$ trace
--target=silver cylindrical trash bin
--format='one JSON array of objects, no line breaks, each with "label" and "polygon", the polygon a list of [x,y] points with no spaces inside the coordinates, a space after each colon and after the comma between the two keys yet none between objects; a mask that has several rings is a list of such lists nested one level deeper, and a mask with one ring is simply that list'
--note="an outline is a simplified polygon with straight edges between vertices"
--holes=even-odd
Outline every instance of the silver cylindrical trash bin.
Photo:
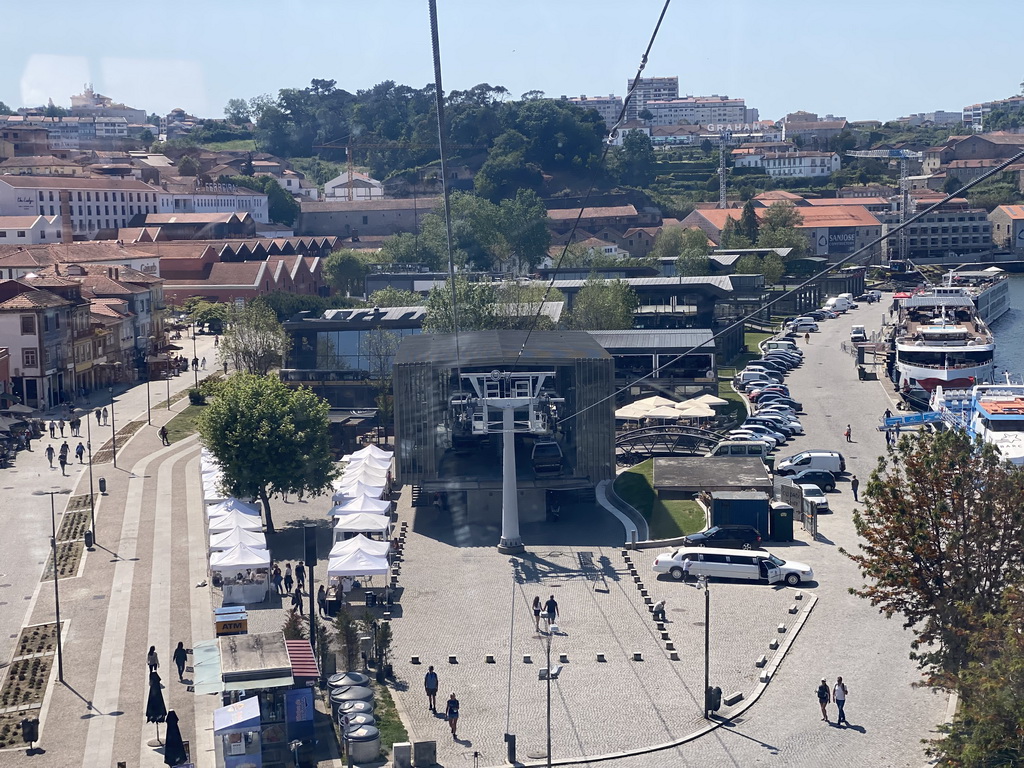
[{"label": "silver cylindrical trash bin", "polygon": [[347,731],[346,738],[353,763],[361,763],[372,762],[378,759],[380,755],[380,736],[378,728],[370,725],[366,725],[356,728],[351,728]]}]

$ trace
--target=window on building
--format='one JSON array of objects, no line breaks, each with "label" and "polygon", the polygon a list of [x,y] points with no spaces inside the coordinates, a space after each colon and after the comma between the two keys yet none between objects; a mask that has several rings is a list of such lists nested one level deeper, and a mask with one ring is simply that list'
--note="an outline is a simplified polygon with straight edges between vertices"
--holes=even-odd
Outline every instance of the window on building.
[{"label": "window on building", "polygon": [[368,225],[368,216],[363,216],[362,219],[362,224],[364,225]]},{"label": "window on building", "polygon": [[28,368],[34,368],[38,366],[38,359],[37,350],[33,349],[22,349],[23,357],[23,367]]},{"label": "window on building", "polygon": [[16,233],[18,238],[23,238],[26,236],[26,232],[22,230],[20,230]]},{"label": "window on building", "polygon": [[50,214],[51,216],[55,215],[55,210],[54,206],[51,205],[50,208]]},{"label": "window on building", "polygon": [[109,202],[109,194],[108,192],[104,192],[103,194],[103,198],[104,202]]},{"label": "window on building", "polygon": [[36,319],[35,315],[21,315],[21,331],[22,335],[34,335],[36,332]]}]

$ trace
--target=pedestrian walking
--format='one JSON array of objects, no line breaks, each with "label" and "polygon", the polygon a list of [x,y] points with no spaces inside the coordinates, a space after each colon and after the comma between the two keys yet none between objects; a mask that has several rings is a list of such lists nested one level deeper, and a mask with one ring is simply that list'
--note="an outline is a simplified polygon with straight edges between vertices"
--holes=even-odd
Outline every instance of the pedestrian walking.
[{"label": "pedestrian walking", "polygon": [[[101,426],[101,408],[96,408],[94,413],[98,426]],[[51,424],[52,426],[52,421]]]},{"label": "pedestrian walking", "polygon": [[432,712],[436,712],[436,696],[438,689],[438,676],[434,670],[434,666],[429,666],[424,678],[424,685],[426,694],[428,701],[428,707]]},{"label": "pedestrian walking", "polygon": [[68,462],[68,458],[66,454],[61,453],[59,457],[59,465],[61,469],[62,476],[66,476],[66,467]]},{"label": "pedestrian walking", "polygon": [[64,436],[65,422],[63,418],[59,420],[58,427],[60,432],[60,436],[63,438]]},{"label": "pedestrian walking", "polygon": [[457,740],[457,725],[459,717],[459,713],[460,703],[453,691],[447,703],[446,710],[446,718],[449,723],[453,737]]},{"label": "pedestrian walking", "polygon": [[195,356],[192,360],[192,367],[193,371],[197,371],[199,368],[199,358]]},{"label": "pedestrian walking", "polygon": [[284,576],[284,583],[285,589],[287,593],[291,593],[293,584],[292,569],[290,563],[286,563],[285,567]]},{"label": "pedestrian walking", "polygon": [[884,412],[884,419],[888,419],[892,417],[892,413],[890,409],[886,408]]},{"label": "pedestrian walking", "polygon": [[805,344],[809,344],[810,342],[810,335],[808,331],[806,334],[805,332]]},{"label": "pedestrian walking", "polygon": [[539,625],[542,609],[542,602],[538,594],[534,599],[532,604],[532,608],[535,620],[535,628],[538,633],[539,631]]},{"label": "pedestrian walking", "polygon": [[161,426],[158,433],[162,443],[165,446],[169,446],[168,432],[166,426]]},{"label": "pedestrian walking", "polygon": [[172,658],[176,666],[179,678],[179,682],[183,682],[183,675],[187,661],[187,652],[184,647],[183,642],[179,641],[176,648],[173,653]]},{"label": "pedestrian walking", "polygon": [[45,451],[45,455],[49,463],[50,468],[53,469],[53,461],[55,453],[53,446],[52,445],[48,445]]},{"label": "pedestrian walking", "polygon": [[292,595],[292,608],[298,610],[300,616],[304,615],[303,611],[302,598],[302,593],[297,587]]},{"label": "pedestrian walking", "polygon": [[845,715],[845,703],[848,693],[848,689],[841,676],[839,676],[832,692],[833,697],[838,709],[837,724],[849,723]]},{"label": "pedestrian walking", "polygon": [[214,343],[215,347],[218,347],[219,345],[219,334],[216,334],[215,336]]},{"label": "pedestrian walking", "polygon": [[666,615],[665,613],[667,600],[662,599],[653,605],[653,619],[657,622],[666,622]]},{"label": "pedestrian walking", "polygon": [[80,441],[77,445],[75,449],[75,454],[81,464],[84,464],[84,460],[85,448],[84,444]]},{"label": "pedestrian walking", "polygon": [[274,565],[272,580],[278,595],[283,594],[282,585],[282,574],[279,566]]},{"label": "pedestrian walking", "polygon": [[691,561],[688,557],[683,559],[682,566],[683,578],[681,579],[685,582],[688,581],[691,565]]},{"label": "pedestrian walking", "polygon": [[859,502],[858,495],[859,485],[859,481],[858,476],[854,475],[851,480],[851,488],[852,492],[855,502]]},{"label": "pedestrian walking", "polygon": [[545,603],[545,613],[547,624],[547,628],[549,633],[559,614],[557,602],[552,594]]},{"label": "pedestrian walking", "polygon": [[155,646],[151,646],[148,653],[147,658],[148,671],[152,673],[156,671],[159,667],[159,661]]},{"label": "pedestrian walking", "polygon": [[104,423],[104,425],[109,424],[109,412],[107,407],[103,407],[102,411],[102,415]]},{"label": "pedestrian walking", "polygon": [[828,722],[827,705],[831,702],[830,691],[827,681],[823,678],[817,689],[817,696],[822,714],[822,720]]},{"label": "pedestrian walking", "polygon": [[201,358],[200,367],[203,370],[205,370],[207,366],[207,361],[205,357],[205,356]]},{"label": "pedestrian walking", "polygon": [[326,588],[322,583],[317,590],[317,602],[319,614],[322,616],[327,616],[327,597]]},{"label": "pedestrian walking", "polygon": [[55,422],[51,421],[49,423],[49,431],[51,439],[55,439],[56,435],[56,426]]},{"label": "pedestrian walking", "polygon": [[299,561],[296,566],[295,570],[295,574],[297,587],[300,592],[304,590],[305,584],[306,571],[303,562]]},{"label": "pedestrian walking", "polygon": [[846,442],[852,442],[852,434],[851,425],[848,424],[845,430],[844,434]]},{"label": "pedestrian walking", "polygon": [[228,361],[224,359],[223,365],[223,369],[225,376],[228,372]]}]

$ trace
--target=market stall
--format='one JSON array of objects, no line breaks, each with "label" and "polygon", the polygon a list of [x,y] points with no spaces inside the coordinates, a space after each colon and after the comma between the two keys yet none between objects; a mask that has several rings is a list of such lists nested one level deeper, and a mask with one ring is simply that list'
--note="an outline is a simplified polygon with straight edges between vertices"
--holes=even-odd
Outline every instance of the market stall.
[{"label": "market stall", "polygon": [[333,528],[335,543],[343,541],[355,534],[361,534],[368,533],[381,535],[386,539],[390,538],[391,521],[389,517],[382,515],[363,512],[340,515]]},{"label": "market stall", "polygon": [[385,486],[369,485],[358,480],[356,480],[348,484],[343,484],[339,490],[333,494],[332,499],[336,505],[364,496],[374,499],[379,499],[385,494]]},{"label": "market stall", "polygon": [[264,601],[269,593],[269,582],[268,571],[270,564],[270,554],[268,550],[248,546],[240,542],[228,550],[211,553],[209,566],[214,573],[214,582],[216,586],[218,575],[221,582],[224,604],[250,604]]},{"label": "market stall", "polygon": [[392,451],[384,450],[372,444],[353,452],[351,456],[356,459],[364,459],[368,457],[379,459],[385,459],[390,462],[394,455]]},{"label": "market stall", "polygon": [[260,512],[256,505],[251,503],[241,501],[233,497],[230,497],[225,500],[207,506],[207,514],[208,518],[220,517],[230,512],[237,511],[243,514],[259,517]]},{"label": "market stall", "polygon": [[233,510],[221,515],[209,519],[209,533],[219,533],[231,530],[237,528],[241,528],[245,530],[255,531],[262,530],[262,521],[260,517],[237,510]]},{"label": "market stall", "polygon": [[[330,551],[329,558],[333,563],[334,559],[343,558],[351,554],[359,552],[375,557],[386,557],[391,549],[389,541],[375,541],[361,534],[357,535],[344,541],[335,543]],[[346,575],[369,575],[363,573]]]},{"label": "market stall", "polygon": [[228,551],[238,544],[244,544],[250,548],[261,549],[267,549],[265,535],[260,530],[249,530],[241,528],[235,528],[210,534],[210,543],[209,547],[211,551]]},{"label": "market stall", "polygon": [[368,496],[360,496],[353,498],[349,498],[341,503],[336,504],[329,512],[330,516],[335,516],[360,513],[369,513],[377,515],[390,515],[392,504],[389,500],[371,498]]}]

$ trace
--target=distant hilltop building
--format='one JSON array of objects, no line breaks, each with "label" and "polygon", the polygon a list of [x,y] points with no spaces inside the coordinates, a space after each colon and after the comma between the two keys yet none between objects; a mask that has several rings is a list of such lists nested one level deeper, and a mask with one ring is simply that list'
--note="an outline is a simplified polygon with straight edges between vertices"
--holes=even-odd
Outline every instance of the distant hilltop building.
[{"label": "distant hilltop building", "polygon": [[1017,109],[1024,107],[1024,96],[1015,96],[1006,99],[991,101],[965,106],[962,112],[962,122],[970,128],[976,131],[983,131],[984,117],[994,110],[1002,108]]},{"label": "distant hilltop building", "polygon": [[[660,77],[640,78],[635,91],[628,104],[626,116],[627,120],[637,120],[639,112],[646,108],[647,103],[651,101],[661,101],[678,99],[679,95],[678,76]],[[633,80],[629,79],[626,86],[628,93],[633,84]]]},{"label": "distant hilltop building", "polygon": [[670,126],[685,123],[704,125],[749,125],[759,121],[758,109],[747,109],[743,98],[730,98],[726,96],[713,95],[700,97],[688,96],[681,98],[646,101],[646,109],[653,114],[652,122],[653,126]]},{"label": "distant hilltop building", "polygon": [[145,110],[133,108],[120,103],[114,103],[111,98],[95,92],[91,84],[86,84],[81,94],[71,95],[71,115],[82,117],[110,117],[125,118],[128,123],[137,124],[145,123],[147,118]]},{"label": "distant hilltop building", "polygon": [[933,112],[919,113],[915,113],[908,116],[898,118],[895,122],[903,123],[909,126],[914,127],[926,125],[954,125],[960,123],[963,118],[963,112],[957,112],[937,110]]},{"label": "distant hilltop building", "polygon": [[563,95],[562,99],[574,104],[584,109],[591,109],[597,111],[609,128],[616,123],[622,110],[623,98],[612,95],[605,97],[589,97],[585,95],[578,97],[567,97]]}]

